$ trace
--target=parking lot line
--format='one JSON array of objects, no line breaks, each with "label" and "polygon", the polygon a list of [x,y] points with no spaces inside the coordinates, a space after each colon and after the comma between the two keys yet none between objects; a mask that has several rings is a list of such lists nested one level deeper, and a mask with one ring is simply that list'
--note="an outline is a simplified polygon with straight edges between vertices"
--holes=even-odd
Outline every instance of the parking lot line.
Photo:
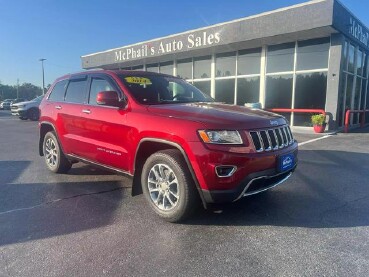
[{"label": "parking lot line", "polygon": [[299,143],[298,145],[300,146],[310,143],[324,139],[331,137],[336,133],[332,133],[332,134],[325,135],[325,136],[313,139],[303,142]]}]

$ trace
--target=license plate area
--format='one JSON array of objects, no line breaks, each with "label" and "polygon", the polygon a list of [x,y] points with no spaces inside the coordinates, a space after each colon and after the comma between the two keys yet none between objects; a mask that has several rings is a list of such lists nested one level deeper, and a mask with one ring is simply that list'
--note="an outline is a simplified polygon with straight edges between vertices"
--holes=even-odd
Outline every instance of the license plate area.
[{"label": "license plate area", "polygon": [[280,172],[284,172],[289,170],[293,168],[295,164],[295,157],[293,153],[289,153],[289,154],[282,155],[278,157],[278,171]]}]

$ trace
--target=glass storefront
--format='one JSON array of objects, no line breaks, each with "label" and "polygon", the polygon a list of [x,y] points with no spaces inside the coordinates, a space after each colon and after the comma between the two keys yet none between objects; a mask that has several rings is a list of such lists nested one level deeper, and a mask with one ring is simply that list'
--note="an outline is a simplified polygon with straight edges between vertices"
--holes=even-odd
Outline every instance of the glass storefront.
[{"label": "glass storefront", "polygon": [[[267,54],[265,105],[266,108],[284,108],[307,109],[325,109],[326,99],[327,79],[328,65],[330,42],[330,38],[323,38],[296,42],[298,44],[292,43],[269,46]],[[311,114],[293,113],[284,115],[290,120],[292,125],[297,126],[311,126]]]},{"label": "glass storefront", "polygon": [[[261,102],[264,108],[325,109],[327,93],[329,50],[330,50],[330,38],[321,38],[267,46],[263,48],[247,49],[179,60],[153,64],[146,64],[147,71],[169,74],[176,72],[177,76],[185,79],[196,86],[205,93],[214,97],[216,101],[243,106],[247,103]],[[346,41],[343,47],[342,61],[343,65],[343,72],[340,79],[337,112],[337,126],[344,126],[344,114],[347,109],[362,109],[368,106],[367,94],[368,80],[368,66],[369,58],[366,52],[351,43]],[[284,114],[293,126],[311,126],[311,114],[295,113],[286,113]],[[351,116],[351,124],[359,123],[359,115]],[[142,65],[127,69],[143,69]]]},{"label": "glass storefront", "polygon": [[177,76],[182,78],[185,79],[191,79],[193,78],[192,73],[192,59],[187,59],[183,60],[178,60],[177,63]]},{"label": "glass storefront", "polygon": [[[284,74],[282,75],[277,75],[267,76],[266,83],[267,83],[265,96],[265,109],[272,108],[291,108],[292,98],[293,78],[293,74]],[[291,122],[291,117],[290,113],[285,113],[284,116]]]},{"label": "glass storefront", "polygon": [[[344,42],[342,59],[343,67],[343,71],[341,75],[342,78],[339,93],[339,98],[337,112],[337,118],[338,126],[340,127],[344,125],[345,114],[347,110],[363,110],[368,104],[367,96],[368,90],[368,54],[359,47],[352,44],[351,42],[346,41]],[[350,115],[350,119],[349,124],[356,124],[360,123],[360,114],[356,113]]]},{"label": "glass storefront", "polygon": [[[299,109],[325,109],[326,96],[327,82],[327,72],[315,72],[313,73],[309,73],[297,74],[296,79],[295,97],[294,108]],[[311,126],[311,114],[304,114],[294,113],[294,125],[299,126]]]},{"label": "glass storefront", "polygon": [[260,77],[240,77],[238,78],[237,79],[237,100],[236,104],[239,105],[243,105],[246,103],[254,103],[259,102],[260,79]]},{"label": "glass storefront", "polygon": [[208,57],[203,57],[194,59],[194,63],[193,67],[194,67],[193,77],[194,79],[198,79],[211,78],[211,56],[206,56]]}]

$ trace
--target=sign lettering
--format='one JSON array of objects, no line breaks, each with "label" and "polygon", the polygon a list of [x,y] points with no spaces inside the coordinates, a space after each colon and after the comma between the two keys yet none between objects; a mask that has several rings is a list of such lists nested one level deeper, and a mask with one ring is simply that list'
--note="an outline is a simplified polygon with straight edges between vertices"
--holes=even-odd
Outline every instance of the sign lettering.
[{"label": "sign lettering", "polygon": [[204,31],[200,35],[192,33],[188,35],[185,41],[174,39],[168,42],[160,41],[157,47],[148,44],[117,50],[115,52],[114,58],[116,62],[121,61],[126,61],[138,58],[143,58],[151,56],[173,53],[187,49],[195,49],[204,46],[208,46],[217,44],[221,41],[220,32],[211,33]]},{"label": "sign lettering", "polygon": [[362,43],[368,47],[369,47],[369,32],[365,30],[363,26],[358,23],[355,19],[351,18],[350,19],[350,26],[349,33],[355,38]]}]

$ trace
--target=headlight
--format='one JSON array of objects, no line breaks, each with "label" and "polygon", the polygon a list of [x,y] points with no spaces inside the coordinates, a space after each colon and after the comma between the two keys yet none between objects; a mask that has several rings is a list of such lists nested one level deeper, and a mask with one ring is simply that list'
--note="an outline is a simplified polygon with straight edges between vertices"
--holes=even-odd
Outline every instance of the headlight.
[{"label": "headlight", "polygon": [[226,130],[198,130],[199,134],[201,138],[205,143],[220,144],[242,144],[243,142],[240,135],[238,131]]}]

